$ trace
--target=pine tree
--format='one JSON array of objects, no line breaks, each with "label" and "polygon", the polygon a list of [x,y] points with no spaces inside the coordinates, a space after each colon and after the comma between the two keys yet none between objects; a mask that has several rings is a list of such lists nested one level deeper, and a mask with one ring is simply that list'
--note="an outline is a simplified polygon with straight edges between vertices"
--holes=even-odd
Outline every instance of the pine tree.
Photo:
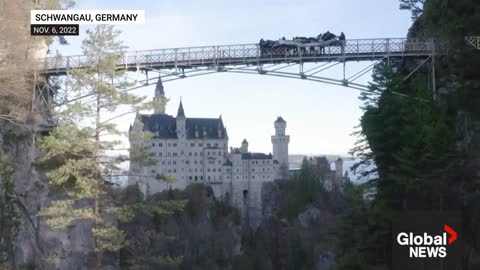
[{"label": "pine tree", "polygon": [[[38,163],[47,170],[51,186],[58,191],[66,194],[66,199],[54,201],[51,206],[44,209],[38,214],[47,218],[47,223],[54,228],[63,228],[79,220],[89,220],[93,222],[92,236],[95,240],[96,270],[100,269],[104,251],[117,251],[128,243],[125,233],[117,228],[116,222],[132,219],[132,210],[126,207],[116,205],[112,193],[112,187],[115,183],[115,177],[124,173],[119,165],[129,158],[115,151],[120,143],[117,138],[121,133],[111,121],[119,116],[112,116],[119,107],[127,107],[132,113],[149,107],[142,97],[138,97],[123,90],[130,85],[123,78],[123,71],[117,70],[116,65],[123,56],[125,48],[122,42],[118,40],[120,33],[111,26],[99,25],[93,30],[87,30],[87,36],[82,43],[82,50],[90,66],[72,71],[69,80],[71,97],[77,97],[76,102],[65,105],[61,114],[58,127],[40,143],[45,154]],[[81,200],[90,202],[90,206],[79,208],[76,203]]]}]

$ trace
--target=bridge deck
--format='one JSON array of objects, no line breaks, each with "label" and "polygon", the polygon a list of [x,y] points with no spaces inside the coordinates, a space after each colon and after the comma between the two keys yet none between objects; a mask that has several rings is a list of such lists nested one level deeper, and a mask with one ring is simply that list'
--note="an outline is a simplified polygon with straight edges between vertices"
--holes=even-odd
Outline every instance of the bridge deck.
[{"label": "bridge deck", "polygon": [[[283,48],[275,48],[267,51],[261,49],[258,44],[225,45],[152,50],[127,52],[117,65],[119,69],[129,70],[150,69],[186,69],[202,67],[213,68],[219,68],[223,66],[246,65],[258,65],[274,63],[298,63],[344,61],[371,61],[385,58],[414,57],[422,57],[432,55],[434,51],[441,51],[441,44],[423,40],[410,40],[399,38],[392,39],[354,39],[346,41],[344,51],[340,45],[330,45],[322,48],[316,47],[299,48],[295,50],[290,50]],[[40,61],[39,73],[50,75],[60,75],[68,73],[71,69],[84,68],[91,65],[89,59],[81,54],[76,56],[56,57],[45,58]]]}]

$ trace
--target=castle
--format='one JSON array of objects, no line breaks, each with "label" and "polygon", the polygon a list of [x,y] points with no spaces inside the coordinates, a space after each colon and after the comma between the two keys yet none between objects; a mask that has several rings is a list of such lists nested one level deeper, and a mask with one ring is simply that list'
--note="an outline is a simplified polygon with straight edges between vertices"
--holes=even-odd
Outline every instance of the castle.
[{"label": "castle", "polygon": [[[242,213],[249,216],[251,220],[255,220],[257,215],[261,215],[261,191],[263,183],[279,179],[287,179],[289,170],[288,157],[288,146],[290,138],[286,133],[286,122],[282,117],[278,117],[274,123],[275,135],[271,136],[272,148],[272,154],[250,152],[246,138],[238,148],[228,148],[228,133],[221,117],[217,118],[187,118],[181,100],[179,105],[176,117],[165,114],[166,97],[161,79],[159,79],[155,88],[154,107],[154,114],[148,115],[137,114],[133,124],[129,130],[129,138],[131,149],[142,147],[147,148],[154,162],[130,161],[129,184],[138,184],[144,194],[148,195],[168,189],[185,189],[190,183],[203,183],[212,187],[213,192],[217,198],[228,198],[233,205],[241,209]],[[134,135],[148,131],[153,136],[147,137]],[[173,178],[175,181],[164,181],[164,178]]]}]

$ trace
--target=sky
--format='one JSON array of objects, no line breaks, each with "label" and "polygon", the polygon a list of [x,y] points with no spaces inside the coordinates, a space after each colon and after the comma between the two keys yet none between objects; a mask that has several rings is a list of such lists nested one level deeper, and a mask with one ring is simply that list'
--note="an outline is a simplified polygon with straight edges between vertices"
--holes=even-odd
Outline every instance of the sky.
[{"label": "sky", "polygon": [[[237,1],[215,0],[169,0],[165,1],[129,0],[110,0],[96,1],[78,0],[75,9],[134,9],[145,10],[145,25],[120,25],[116,28],[122,31],[121,38],[131,50],[138,50],[213,45],[255,43],[262,39],[277,39],[284,36],[288,38],[295,36],[315,36],[328,30],[338,35],[342,30],[348,38],[404,38],[411,23],[409,12],[399,10],[398,0],[297,0],[293,1],[279,0],[247,0]],[[181,96],[187,117],[222,117],[229,135],[229,146],[237,147],[244,138],[248,139],[250,152],[272,152],[271,137],[274,133],[273,123],[279,115],[287,121],[287,133],[290,137],[289,152],[293,154],[317,155],[322,154],[347,154],[357,139],[352,135],[362,114],[358,97],[360,92],[354,89],[303,80],[254,75],[223,73],[214,74],[164,83],[166,95],[170,100],[166,112],[175,116]],[[53,47],[63,55],[81,54],[80,43],[84,37],[83,33],[78,37],[67,37],[70,45]],[[347,72],[351,74],[372,63],[347,63]],[[135,115],[128,115],[117,122],[121,130],[127,130]],[[341,67],[320,74],[325,77],[342,78]],[[154,85],[133,92],[153,98]],[[370,79],[370,73],[359,79],[357,83],[367,84]],[[82,24],[79,31],[84,32],[88,26]]]}]

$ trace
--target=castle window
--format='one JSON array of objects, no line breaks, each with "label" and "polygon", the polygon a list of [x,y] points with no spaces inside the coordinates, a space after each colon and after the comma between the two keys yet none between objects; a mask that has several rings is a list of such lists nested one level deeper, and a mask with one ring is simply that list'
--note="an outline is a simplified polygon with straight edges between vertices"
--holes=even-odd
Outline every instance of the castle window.
[{"label": "castle window", "polygon": [[200,179],[203,180],[203,176],[200,176]]},{"label": "castle window", "polygon": [[252,179],[255,179],[255,176],[252,176]]},{"label": "castle window", "polygon": [[192,176],[189,176],[189,180],[192,180]]},{"label": "castle window", "polygon": [[252,172],[256,171],[254,170],[256,169],[252,168]]},{"label": "castle window", "polygon": [[195,168],[195,172],[197,172],[197,168]]},{"label": "castle window", "polygon": [[171,170],[169,168],[168,173],[171,173]]},{"label": "castle window", "polygon": [[210,147],[212,145],[209,143],[207,143],[207,147]]},{"label": "castle window", "polygon": [[239,176],[237,176],[237,181],[239,178]]},{"label": "castle window", "polygon": [[157,172],[155,170],[151,170],[151,173],[154,174]]},{"label": "castle window", "polygon": [[162,165],[165,165],[165,161],[162,161]]},{"label": "castle window", "polygon": [[210,155],[210,152],[208,150],[207,155]]},{"label": "castle window", "polygon": [[173,172],[176,173],[176,169],[174,169]]},{"label": "castle window", "polygon": [[195,159],[194,164],[197,164],[197,160],[196,161]]},{"label": "castle window", "polygon": [[219,159],[218,162],[219,166],[221,163],[221,161]]},{"label": "castle window", "polygon": [[161,152],[159,152],[159,156],[162,156],[163,153]]},{"label": "castle window", "polygon": [[153,148],[155,145],[155,143],[152,143]]},{"label": "castle window", "polygon": [[160,146],[158,147],[163,147],[163,144],[161,143],[157,144]]},{"label": "castle window", "polygon": [[193,147],[196,145],[193,143],[191,143],[190,146]]},{"label": "castle window", "polygon": [[176,161],[173,161],[173,165],[176,165]]},{"label": "castle window", "polygon": [[197,152],[194,152],[194,155],[197,156]]},{"label": "castle window", "polygon": [[195,175],[195,181],[199,180],[198,179],[197,175],[196,177]]},{"label": "castle window", "polygon": [[192,156],[192,152],[189,152],[189,156]]},{"label": "castle window", "polygon": [[199,143],[199,147],[202,147],[204,145],[201,143]]},{"label": "castle window", "polygon": [[215,143],[214,146],[217,147],[218,147],[218,143]]},{"label": "castle window", "polygon": [[208,167],[207,172],[210,172],[210,169]]},{"label": "castle window", "polygon": [[177,156],[177,153],[175,152],[174,151],[173,156]]},{"label": "castle window", "polygon": [[208,180],[210,180],[210,176],[208,176]]},{"label": "castle window", "polygon": [[217,169],[213,168],[213,172],[216,172],[216,170]]},{"label": "castle window", "polygon": [[221,168],[219,168],[218,171],[221,172]]},{"label": "castle window", "polygon": [[178,145],[175,143],[174,142],[173,147],[176,147]]},{"label": "castle window", "polygon": [[168,161],[168,165],[171,165],[171,161]]}]

